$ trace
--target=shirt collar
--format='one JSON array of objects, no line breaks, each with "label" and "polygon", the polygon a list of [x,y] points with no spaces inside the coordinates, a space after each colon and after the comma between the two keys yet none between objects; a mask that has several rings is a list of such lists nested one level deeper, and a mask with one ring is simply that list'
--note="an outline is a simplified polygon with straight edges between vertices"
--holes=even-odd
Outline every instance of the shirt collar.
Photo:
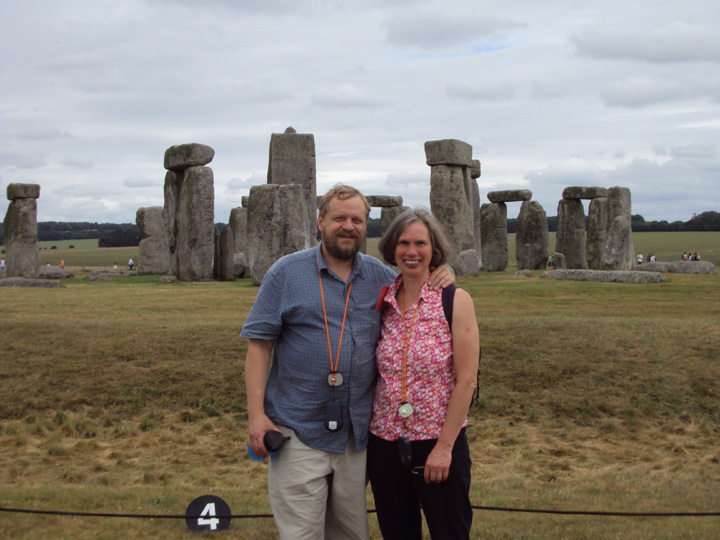
[{"label": "shirt collar", "polygon": [[[364,262],[360,251],[355,256],[353,263],[353,268],[350,275],[349,282],[357,276],[362,277],[363,275]],[[326,262],[322,254],[322,242],[319,242],[315,248],[316,252],[316,258],[319,270],[324,270],[328,273],[332,273]]]}]

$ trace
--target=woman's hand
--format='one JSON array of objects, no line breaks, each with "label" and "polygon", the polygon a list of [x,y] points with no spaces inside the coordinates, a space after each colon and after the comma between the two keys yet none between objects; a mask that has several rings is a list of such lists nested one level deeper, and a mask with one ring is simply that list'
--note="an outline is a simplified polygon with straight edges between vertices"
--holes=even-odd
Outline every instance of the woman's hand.
[{"label": "woman's hand", "polygon": [[424,471],[424,479],[427,484],[432,483],[440,483],[448,479],[450,465],[452,460],[452,448],[444,448],[437,443],[426,460]]}]

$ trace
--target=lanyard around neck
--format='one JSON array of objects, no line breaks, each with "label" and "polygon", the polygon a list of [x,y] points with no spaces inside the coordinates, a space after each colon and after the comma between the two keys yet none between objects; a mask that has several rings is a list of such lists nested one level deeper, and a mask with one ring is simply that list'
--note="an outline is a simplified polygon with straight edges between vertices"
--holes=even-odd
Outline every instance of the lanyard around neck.
[{"label": "lanyard around neck", "polygon": [[[401,361],[401,367],[402,371],[401,380],[401,403],[405,403],[407,400],[407,360],[408,352],[414,327],[419,310],[419,306],[414,312],[409,331],[407,327],[405,317],[405,296],[402,290],[400,291],[401,301],[401,307],[403,322],[403,343]],[[406,418],[401,421],[405,422]]]},{"label": "lanyard around neck", "polygon": [[318,273],[323,312],[329,356],[331,374],[330,375],[331,386],[335,387],[335,376],[339,362],[340,351],[342,342],[350,293],[352,286],[352,280],[349,284],[345,302],[343,317],[336,358],[334,364],[332,354],[329,330],[327,318],[321,274],[321,273],[318,267]]}]

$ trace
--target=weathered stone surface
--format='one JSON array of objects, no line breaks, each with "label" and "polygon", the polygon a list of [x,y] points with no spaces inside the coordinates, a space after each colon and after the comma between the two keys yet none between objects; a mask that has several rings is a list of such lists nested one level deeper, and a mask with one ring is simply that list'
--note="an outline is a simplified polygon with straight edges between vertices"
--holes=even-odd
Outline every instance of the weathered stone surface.
[{"label": "weathered stone surface", "polygon": [[380,223],[381,237],[385,234],[392,223],[397,217],[409,209],[409,207],[405,206],[395,206],[391,207],[382,207],[381,212],[381,219]]},{"label": "weathered stone surface", "polygon": [[84,281],[91,282],[104,282],[111,281],[107,273],[100,272],[96,272],[92,271],[84,279]]},{"label": "weathered stone surface", "polygon": [[242,207],[236,207],[231,210],[228,225],[231,228],[233,237],[233,246],[232,253],[234,254],[247,252],[248,241],[247,230],[247,209]]},{"label": "weathered stone surface", "polygon": [[233,276],[236,278],[243,278],[248,275],[247,258],[245,253],[235,253],[233,256]]},{"label": "weathered stone surface", "polygon": [[487,194],[487,198],[492,202],[509,202],[530,201],[532,198],[532,191],[524,189],[522,190],[512,190],[492,191]]},{"label": "weathered stone surface", "polygon": [[0,287],[32,287],[53,288],[64,287],[65,285],[61,282],[57,280],[27,278],[19,277],[6,277],[4,278],[0,278]]},{"label": "weathered stone surface", "polygon": [[608,191],[606,188],[598,187],[592,187],[574,186],[572,187],[567,187],[563,190],[562,197],[564,199],[594,199],[608,196]]},{"label": "weathered stone surface", "polygon": [[216,278],[222,281],[230,281],[234,279],[234,244],[233,231],[228,225],[216,236],[218,245],[216,252],[218,256],[217,273]]},{"label": "weathered stone surface", "polygon": [[175,276],[162,276],[158,279],[158,283],[169,284],[178,282],[177,281],[177,277]]},{"label": "weathered stone surface", "polygon": [[198,166],[203,166],[211,162],[215,153],[214,149],[206,145],[195,143],[190,143],[170,147],[165,151],[164,160],[164,168],[168,170],[181,171],[189,167]]},{"label": "weathered stone surface", "polygon": [[564,254],[568,269],[587,269],[585,222],[585,216],[583,206],[579,199],[561,199],[558,204],[558,218],[556,236],[556,250]]},{"label": "weathered stone surface", "polygon": [[471,169],[471,177],[475,179],[479,178],[481,175],[481,164],[479,160],[472,160]]},{"label": "weathered stone surface", "polygon": [[533,270],[544,269],[547,264],[549,248],[549,237],[546,213],[538,201],[523,201],[517,220],[516,243],[516,250],[517,266],[519,270]]},{"label": "weathered stone surface", "polygon": [[480,259],[479,253],[476,250],[472,249],[470,250],[466,250],[461,252],[453,263],[452,266],[457,276],[472,276],[478,274]]},{"label": "weathered stone surface", "polygon": [[553,268],[558,270],[563,269],[561,270],[567,269],[566,259],[563,253],[559,252],[555,252],[553,255]]},{"label": "weathered stone surface", "polygon": [[402,206],[403,202],[402,196],[378,195],[370,195],[365,197],[369,200],[371,207],[382,207],[380,208]]},{"label": "weathered stone surface", "polygon": [[631,196],[628,188],[614,187],[607,190],[608,196],[593,199],[589,204],[587,234],[587,262],[589,268],[603,270],[630,270],[634,265],[634,254],[631,225]]},{"label": "weathered stone surface", "polygon": [[139,247],[138,274],[164,274],[169,272],[171,268],[171,255],[163,207],[156,206],[137,209],[136,221],[141,237]]},{"label": "weathered stone surface", "polygon": [[214,187],[213,172],[209,167],[197,167],[187,168],[180,183],[177,203],[176,226],[176,240],[177,276],[180,280],[195,281],[211,279],[213,274],[214,244]]},{"label": "weathered stone surface", "polygon": [[453,262],[460,252],[469,249],[474,249],[475,245],[473,218],[466,191],[466,181],[467,167],[440,165],[435,165],[431,168],[430,189],[430,200],[431,212],[441,225],[453,251],[449,261]]},{"label": "weathered stone surface", "polygon": [[605,247],[609,225],[609,209],[608,200],[605,196],[591,200],[588,210],[586,245],[586,253],[588,268],[598,270],[602,269],[601,264]]},{"label": "weathered stone surface", "polygon": [[182,171],[178,174],[172,171],[168,171],[165,176],[164,189],[164,201],[163,212],[170,256],[169,264],[170,264],[169,274],[173,275],[177,275],[177,213],[180,188],[183,176]]},{"label": "weathered stone surface", "polygon": [[40,185],[36,184],[16,183],[10,183],[7,187],[7,197],[9,201],[26,198],[38,199],[40,195]]},{"label": "weathered stone surface", "polygon": [[676,273],[699,274],[715,274],[714,264],[708,261],[687,261],[657,262],[642,263],[644,264],[632,268],[633,271],[642,271],[661,272]]},{"label": "weathered stone surface", "polygon": [[250,273],[253,281],[256,285],[260,284],[270,266],[283,256],[309,247],[305,203],[302,187],[298,184],[280,185],[266,185],[254,186],[250,189],[248,214],[249,260]]},{"label": "weathered stone surface", "polygon": [[507,215],[507,206],[503,203],[490,203],[481,205],[480,213],[482,236],[482,267],[489,271],[503,271],[507,268],[508,258]]},{"label": "weathered stone surface", "polygon": [[37,202],[35,198],[20,198],[12,200],[9,204],[3,225],[6,253],[6,277],[19,277],[32,279],[37,278],[40,262],[37,240]]},{"label": "weathered stone surface", "polygon": [[602,282],[641,283],[656,283],[665,281],[664,276],[658,272],[613,271],[600,271],[584,269],[569,269],[567,270],[555,270],[544,272],[540,277],[567,280]]},{"label": "weathered stone surface", "polygon": [[446,140],[427,141],[424,145],[427,165],[431,166],[436,165],[453,165],[467,167],[472,167],[472,146],[465,142],[453,139],[444,139]]},{"label": "weathered stone surface", "polygon": [[631,270],[634,265],[631,221],[624,216],[616,216],[611,223],[607,234],[600,264],[600,270]]},{"label": "weathered stone surface", "polygon": [[52,267],[44,266],[40,266],[38,273],[38,277],[41,279],[66,279],[74,277],[74,271],[66,268]]},{"label": "weathered stone surface", "polygon": [[293,128],[289,127],[284,134],[271,134],[267,180],[268,184],[280,185],[301,184],[304,198],[307,223],[308,245],[314,245],[316,241],[317,209],[316,202],[316,157],[314,136],[310,134],[297,134]]},{"label": "weathered stone surface", "polygon": [[[247,196],[242,196],[241,199],[241,207],[243,208],[247,208],[249,204],[249,197]],[[317,197],[316,200],[316,207],[319,202],[320,197]]]}]

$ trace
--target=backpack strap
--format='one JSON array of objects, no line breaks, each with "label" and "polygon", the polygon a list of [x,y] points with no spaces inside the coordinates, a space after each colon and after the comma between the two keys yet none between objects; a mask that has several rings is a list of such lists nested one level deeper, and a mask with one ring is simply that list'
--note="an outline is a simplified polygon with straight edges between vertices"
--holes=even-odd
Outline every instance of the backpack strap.
[{"label": "backpack strap", "polygon": [[[454,284],[442,289],[442,304],[445,317],[452,333],[452,321],[455,292],[457,288]],[[473,399],[473,402],[477,402],[479,397],[479,379],[480,375],[478,363],[477,384]],[[482,350],[480,346],[479,353],[479,364],[482,357]]]}]

